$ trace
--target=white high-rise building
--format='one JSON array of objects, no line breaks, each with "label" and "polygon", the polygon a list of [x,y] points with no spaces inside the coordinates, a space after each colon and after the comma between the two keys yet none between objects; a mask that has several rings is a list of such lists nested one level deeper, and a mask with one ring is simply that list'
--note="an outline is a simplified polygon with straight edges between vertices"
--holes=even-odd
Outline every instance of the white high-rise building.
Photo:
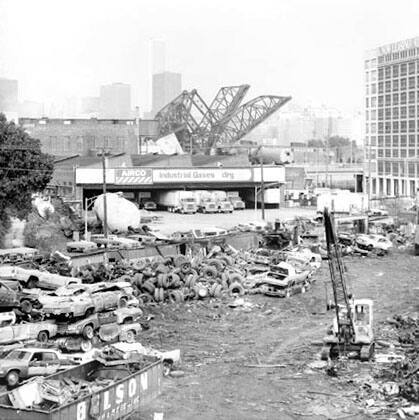
[{"label": "white high-rise building", "polygon": [[386,45],[367,52],[365,59],[365,141],[367,185],[372,196],[415,196],[416,190],[419,186],[419,112],[417,108],[419,104],[419,37]]}]

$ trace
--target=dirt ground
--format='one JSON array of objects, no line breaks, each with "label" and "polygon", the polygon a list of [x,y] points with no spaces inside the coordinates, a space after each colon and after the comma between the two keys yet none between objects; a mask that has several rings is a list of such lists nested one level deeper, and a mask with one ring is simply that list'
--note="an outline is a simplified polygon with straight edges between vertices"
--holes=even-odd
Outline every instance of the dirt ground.
[{"label": "dirt ground", "polygon": [[[319,359],[319,344],[332,318],[332,312],[325,312],[325,282],[329,282],[328,266],[324,261],[312,287],[306,294],[293,296],[289,299],[271,298],[258,295],[246,296],[245,300],[253,304],[252,308],[229,308],[232,298],[181,304],[169,304],[153,308],[154,319],[149,330],[144,332],[141,343],[168,350],[180,348],[182,353],[181,369],[186,373],[183,377],[174,378],[168,377],[163,379],[163,393],[146,410],[131,419],[154,419],[154,413],[163,413],[164,420],[215,419],[357,419],[372,418],[358,400],[359,386],[348,380],[326,376],[324,369],[309,368],[307,364]],[[419,310],[419,258],[397,250],[387,257],[346,257],[345,261],[354,293],[357,298],[373,298],[375,307],[374,331],[378,339],[387,318],[394,315]],[[350,361],[348,370],[351,376],[359,376],[374,368],[375,362]],[[284,366],[268,367],[254,367],[259,364]],[[390,418],[377,415],[375,418]]]}]

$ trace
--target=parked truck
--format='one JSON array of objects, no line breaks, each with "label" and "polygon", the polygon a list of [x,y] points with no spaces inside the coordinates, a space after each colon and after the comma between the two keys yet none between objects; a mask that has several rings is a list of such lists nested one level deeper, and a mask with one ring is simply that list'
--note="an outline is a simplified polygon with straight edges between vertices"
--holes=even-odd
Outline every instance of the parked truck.
[{"label": "parked truck", "polygon": [[227,194],[225,191],[217,190],[216,190],[211,192],[212,193],[212,197],[215,202],[218,209],[218,212],[223,213],[232,213],[234,209],[232,204],[230,200],[227,198]]},{"label": "parked truck", "polygon": [[157,207],[156,203],[152,200],[151,196],[151,192],[150,192],[144,191],[146,192],[139,192],[138,198],[139,202],[139,205],[140,209],[144,209],[146,210],[153,211],[157,209]]},{"label": "parked truck", "polygon": [[245,209],[245,205],[244,201],[240,198],[238,191],[231,191],[227,192],[227,197],[233,206],[233,209],[236,210],[243,210]]},{"label": "parked truck", "polygon": [[195,199],[196,199],[197,209],[198,212],[207,213],[216,213],[218,212],[218,208],[216,203],[213,199],[212,195],[209,191],[205,190],[196,190],[194,191],[193,191]]},{"label": "parked truck", "polygon": [[175,190],[165,191],[159,193],[157,203],[162,209],[166,209],[170,212],[178,212],[183,214],[186,213],[193,214],[197,212],[197,206],[195,197],[193,191]]}]

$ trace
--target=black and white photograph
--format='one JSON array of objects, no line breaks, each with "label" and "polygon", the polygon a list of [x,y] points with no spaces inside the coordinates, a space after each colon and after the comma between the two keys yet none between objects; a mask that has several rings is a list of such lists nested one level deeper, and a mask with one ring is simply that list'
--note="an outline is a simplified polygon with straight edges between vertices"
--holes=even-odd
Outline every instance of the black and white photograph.
[{"label": "black and white photograph", "polygon": [[419,4],[418,0],[0,0],[0,420],[400,420],[419,418]]}]

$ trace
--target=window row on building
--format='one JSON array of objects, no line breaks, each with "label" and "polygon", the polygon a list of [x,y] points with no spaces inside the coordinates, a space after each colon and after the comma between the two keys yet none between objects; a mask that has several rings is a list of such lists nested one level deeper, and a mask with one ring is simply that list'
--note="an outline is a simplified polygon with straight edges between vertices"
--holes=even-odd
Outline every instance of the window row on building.
[{"label": "window row on building", "polygon": [[382,95],[378,96],[369,98],[368,96],[366,99],[366,108],[374,108],[387,106],[391,106],[404,105],[408,103],[411,104],[416,103],[419,99],[419,91],[409,91],[411,92],[392,93],[394,94]]},{"label": "window row on building", "polygon": [[416,127],[419,127],[419,120],[416,125],[416,120],[403,120],[399,121],[389,121],[374,123],[366,123],[366,133],[377,134],[375,133],[381,134],[386,133],[412,133],[416,132]]},{"label": "window row on building", "polygon": [[386,93],[400,91],[414,90],[419,84],[419,76],[412,76],[408,78],[394,79],[383,82],[368,84],[366,86],[366,95],[373,95]]},{"label": "window row on building", "polygon": [[392,135],[380,136],[373,136],[367,137],[366,141],[366,145],[376,146],[381,147],[385,146],[388,147],[392,146],[393,147],[414,147],[419,144],[419,135],[413,135],[396,135],[390,136]]},{"label": "window row on building", "polygon": [[377,171],[378,175],[389,175],[398,177],[399,176],[404,177],[415,178],[417,173],[419,175],[419,163],[414,162],[394,161],[377,160]]},{"label": "window row on building", "polygon": [[117,151],[124,151],[126,148],[127,139],[123,137],[119,137],[113,138],[109,136],[97,136],[89,135],[87,136],[49,136],[41,140],[42,147],[45,152],[53,154],[58,154],[67,152],[72,153],[79,153],[101,147],[113,148]]},{"label": "window row on building", "polygon": [[417,109],[416,105],[410,105],[406,106],[401,106],[382,108],[376,109],[366,110],[366,121],[372,121],[379,120],[377,121],[390,120],[411,119],[415,119],[419,113],[419,109]]}]

